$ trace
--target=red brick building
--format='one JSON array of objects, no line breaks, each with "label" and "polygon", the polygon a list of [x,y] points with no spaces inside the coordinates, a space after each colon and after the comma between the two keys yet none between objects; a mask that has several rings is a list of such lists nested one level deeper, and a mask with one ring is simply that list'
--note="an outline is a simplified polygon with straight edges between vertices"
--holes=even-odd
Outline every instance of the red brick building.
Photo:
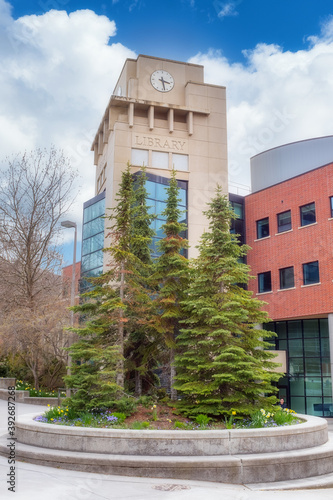
[{"label": "red brick building", "polygon": [[272,320],[268,327],[279,335],[273,342],[275,349],[285,351],[287,360],[287,374],[279,383],[280,395],[287,399],[289,406],[300,413],[329,416],[333,416],[331,375],[333,354],[333,136],[290,144],[262,153],[251,159],[251,169],[253,193],[245,198],[246,242],[251,248],[247,261],[254,277],[249,286],[255,296],[267,303],[264,307]]},{"label": "red brick building", "polygon": [[[62,276],[63,290],[63,294],[64,298],[69,298],[70,300],[71,295],[72,279],[73,273],[73,265],[69,265],[67,266],[62,268]],[[81,261],[77,262],[76,261],[75,272],[75,297],[77,298],[79,294],[79,287],[81,268]]]}]

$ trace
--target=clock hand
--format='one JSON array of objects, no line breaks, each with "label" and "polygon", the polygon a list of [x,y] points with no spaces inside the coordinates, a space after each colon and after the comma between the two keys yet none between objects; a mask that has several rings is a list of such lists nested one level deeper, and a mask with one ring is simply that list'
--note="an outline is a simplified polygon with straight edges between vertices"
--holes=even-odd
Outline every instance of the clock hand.
[{"label": "clock hand", "polygon": [[165,81],[163,77],[162,77],[158,80],[160,80],[163,86],[163,90],[165,90],[165,84],[170,84],[170,82]]}]

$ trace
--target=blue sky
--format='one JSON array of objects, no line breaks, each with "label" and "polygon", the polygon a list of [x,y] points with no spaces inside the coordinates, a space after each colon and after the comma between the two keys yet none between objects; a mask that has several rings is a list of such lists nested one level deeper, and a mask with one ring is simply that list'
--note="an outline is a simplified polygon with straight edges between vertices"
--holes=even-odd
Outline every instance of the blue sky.
[{"label": "blue sky", "polygon": [[22,1],[12,0],[14,18],[24,15],[41,14],[51,9],[65,10],[69,13],[81,9],[91,9],[99,15],[105,15],[116,22],[118,32],[112,41],[122,43],[135,52],[173,59],[186,60],[199,52],[205,52],[212,48],[221,50],[230,61],[243,61],[242,51],[253,48],[259,43],[276,44],[287,50],[295,51],[305,47],[307,37],[320,30],[320,26],[333,12],[332,3],[326,0],[311,1],[307,0],[238,0],[234,1],[212,0],[111,0],[104,2],[64,0],[26,0]]},{"label": "blue sky", "polygon": [[[333,135],[333,4],[326,0],[281,0],[277,1],[257,0],[112,0],[101,2],[66,0],[0,0],[0,145],[0,169],[5,163],[5,157],[39,147],[55,146],[63,150],[79,173],[75,189],[76,201],[68,218],[78,222],[80,239],[83,203],[95,194],[95,169],[90,148],[95,133],[126,58],[143,54],[195,63],[204,65],[206,82],[227,87],[229,190],[246,195],[250,186],[250,157],[263,151],[286,143],[326,135]],[[71,262],[73,234],[68,230],[63,232],[66,265]]]}]

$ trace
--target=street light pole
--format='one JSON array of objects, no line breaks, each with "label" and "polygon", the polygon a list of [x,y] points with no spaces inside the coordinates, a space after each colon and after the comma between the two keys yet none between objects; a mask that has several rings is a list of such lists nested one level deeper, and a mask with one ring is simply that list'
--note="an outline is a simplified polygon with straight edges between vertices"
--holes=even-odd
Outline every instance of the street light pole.
[{"label": "street light pole", "polygon": [[[76,274],[76,258],[77,236],[77,224],[69,220],[61,222],[61,226],[67,228],[74,228],[74,239],[73,260],[72,269],[71,292],[71,299],[70,304],[72,308],[75,304],[75,296]],[[70,354],[68,356],[68,362],[67,375],[70,376],[71,374],[71,368],[72,362]],[[75,311],[71,310],[71,320],[70,325],[73,329],[74,325],[74,312]],[[69,397],[71,396],[71,391],[68,387],[66,391],[66,396]],[[69,345],[71,345],[72,336],[70,332],[69,337]]]}]

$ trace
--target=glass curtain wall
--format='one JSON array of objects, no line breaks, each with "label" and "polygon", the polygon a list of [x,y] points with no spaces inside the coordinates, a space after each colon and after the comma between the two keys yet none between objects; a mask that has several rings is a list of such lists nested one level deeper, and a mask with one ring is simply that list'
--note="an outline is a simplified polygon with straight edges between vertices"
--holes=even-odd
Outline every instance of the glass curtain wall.
[{"label": "glass curtain wall", "polygon": [[321,319],[310,319],[274,322],[264,325],[265,329],[276,333],[277,337],[271,339],[272,348],[278,350],[286,350],[288,359],[288,373],[277,383],[283,398],[286,394],[289,407],[297,412],[312,415],[328,417],[333,416],[332,395],[332,384],[330,368],[330,354],[328,321],[325,317]]},{"label": "glass curtain wall", "polygon": [[104,220],[103,216],[105,215],[105,192],[103,192],[90,200],[84,203],[83,216],[82,243],[81,272],[80,292],[83,293],[92,286],[85,278],[90,277],[96,277],[103,273],[103,258],[104,236]]},{"label": "glass curtain wall", "polygon": [[[166,207],[167,197],[167,190],[169,183],[169,179],[148,173],[146,173],[147,181],[146,180],[147,200],[147,204],[149,208],[149,212],[157,216],[155,220],[153,221],[151,226],[156,233],[153,239],[151,247],[152,249],[152,257],[157,258],[159,254],[157,242],[164,237],[164,234],[162,228],[166,220],[162,214]],[[187,224],[187,189],[188,183],[185,181],[178,180],[179,194],[179,202],[178,207],[181,211],[180,222]],[[187,230],[181,236],[187,239]],[[187,251],[182,253],[187,257]],[[139,173],[134,175],[136,177],[141,174]]]}]

